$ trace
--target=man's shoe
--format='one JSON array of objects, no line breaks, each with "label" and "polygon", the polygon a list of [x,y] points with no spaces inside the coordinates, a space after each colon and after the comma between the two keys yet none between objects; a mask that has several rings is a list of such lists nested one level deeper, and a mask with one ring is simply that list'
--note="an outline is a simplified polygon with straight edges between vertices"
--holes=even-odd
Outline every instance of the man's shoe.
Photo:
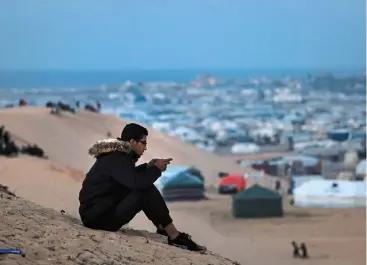
[{"label": "man's shoe", "polygon": [[184,249],[186,249],[192,251],[203,253],[207,250],[207,248],[203,246],[201,246],[195,243],[191,238],[191,236],[185,233],[179,233],[179,235],[174,239],[172,239],[168,238],[168,244],[171,245]]}]

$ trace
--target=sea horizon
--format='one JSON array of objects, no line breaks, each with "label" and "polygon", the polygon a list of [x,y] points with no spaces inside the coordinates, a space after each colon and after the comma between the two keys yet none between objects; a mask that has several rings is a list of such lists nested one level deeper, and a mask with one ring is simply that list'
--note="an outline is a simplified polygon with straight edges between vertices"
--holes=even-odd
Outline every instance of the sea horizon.
[{"label": "sea horizon", "polygon": [[205,69],[125,69],[119,70],[89,69],[83,70],[79,69],[25,70],[27,69],[17,70],[0,70],[0,89],[29,88],[48,88],[71,87],[85,87],[107,85],[117,85],[125,83],[126,81],[137,82],[174,82],[185,83],[193,80],[198,76],[204,74],[209,74],[219,78],[228,79],[241,79],[267,77],[272,78],[277,78],[285,76],[300,78],[305,77],[310,74],[330,73],[337,76],[350,75],[357,75],[365,73],[365,69],[341,69],[323,68],[317,69],[315,68],[307,69],[227,69],[209,68]]}]

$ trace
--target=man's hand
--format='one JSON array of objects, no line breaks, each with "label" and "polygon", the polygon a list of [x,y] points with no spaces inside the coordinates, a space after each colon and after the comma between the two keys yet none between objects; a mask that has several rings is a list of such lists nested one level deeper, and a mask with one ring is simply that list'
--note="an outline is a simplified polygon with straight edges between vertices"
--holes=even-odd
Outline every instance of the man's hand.
[{"label": "man's hand", "polygon": [[169,165],[172,160],[172,158],[167,158],[169,159],[155,159],[154,165],[158,167],[162,172],[166,170],[167,166]]},{"label": "man's hand", "polygon": [[147,163],[148,167],[153,166],[155,163],[157,159],[152,159],[148,164]]}]

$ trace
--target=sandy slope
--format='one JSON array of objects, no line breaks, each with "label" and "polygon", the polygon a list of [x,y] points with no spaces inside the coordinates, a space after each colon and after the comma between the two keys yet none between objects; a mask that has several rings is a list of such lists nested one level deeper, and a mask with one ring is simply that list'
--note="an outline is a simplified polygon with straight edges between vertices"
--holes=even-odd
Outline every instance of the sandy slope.
[{"label": "sandy slope", "polygon": [[[51,160],[63,164],[86,171],[93,162],[92,158],[88,156],[87,150],[95,141],[106,138],[107,131],[111,132],[113,136],[118,136],[126,122],[111,115],[104,115],[81,111],[75,115],[66,113],[59,117],[49,114],[49,109],[32,107],[22,108],[5,109],[0,111],[0,124],[4,124],[11,132],[19,143],[36,143],[43,148]],[[189,144],[183,143],[178,139],[155,131],[151,128],[148,140],[148,149],[146,153],[142,158],[140,162],[145,162],[157,157],[171,157],[174,159],[173,164],[182,165],[194,165],[201,169],[206,176],[207,184],[213,184],[217,181],[216,176],[218,171],[237,172],[242,172],[245,170],[234,163],[234,159],[228,159],[200,150]]]},{"label": "sandy slope", "polygon": [[78,195],[81,185],[80,181],[84,176],[83,172],[66,166],[61,166],[54,162],[46,160],[24,156],[17,158],[0,158],[0,183],[7,186],[19,196],[26,198],[34,202],[59,211],[63,209],[76,216],[78,213]]},{"label": "sandy slope", "polygon": [[93,159],[87,155],[87,151],[86,147],[92,143],[106,135],[89,128],[82,123],[78,122],[79,119],[72,114],[66,113],[59,117],[49,114],[49,109],[39,108],[30,108],[17,108],[0,110],[0,124],[5,125],[8,130],[14,135],[16,140],[20,139],[24,142],[36,143],[45,150],[46,153],[53,161],[83,170],[85,170],[92,164]]},{"label": "sandy slope", "polygon": [[0,263],[6,265],[17,264],[21,265],[40,264],[60,265],[83,264],[94,265],[109,264],[173,264],[177,265],[192,264],[208,264],[227,265],[236,263],[209,252],[205,255],[194,253],[169,246],[165,242],[163,237],[143,231],[126,230],[118,233],[111,233],[99,231],[93,231],[82,227],[77,220],[62,215],[55,211],[9,195],[0,188],[0,219],[0,247],[18,247],[26,254],[25,258],[15,255],[0,256]]}]

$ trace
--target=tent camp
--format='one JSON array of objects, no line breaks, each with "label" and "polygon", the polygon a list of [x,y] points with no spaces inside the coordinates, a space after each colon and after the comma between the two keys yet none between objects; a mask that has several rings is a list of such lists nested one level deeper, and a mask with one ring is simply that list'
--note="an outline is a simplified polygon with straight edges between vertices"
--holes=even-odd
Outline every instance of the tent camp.
[{"label": "tent camp", "polygon": [[244,176],[235,174],[233,175],[229,175],[222,178],[218,181],[218,193],[221,194],[233,194],[238,192],[241,191],[246,188],[246,180]]},{"label": "tent camp", "polygon": [[154,183],[161,193],[163,197],[166,201],[181,200],[193,200],[205,198],[204,194],[205,190],[204,188],[204,184],[200,176],[193,175],[191,172],[192,167],[184,166],[169,166],[166,171],[163,172],[161,177]]},{"label": "tent camp", "polygon": [[320,207],[331,208],[336,207],[340,208],[361,207],[365,207],[366,203],[366,183],[363,181],[335,180],[311,180],[294,189],[294,205],[304,207]]},{"label": "tent camp", "polygon": [[232,205],[232,215],[237,218],[250,218],[273,217],[279,217],[283,216],[283,212],[282,197],[278,193],[274,191],[261,186],[256,184],[234,195],[233,194]]}]

